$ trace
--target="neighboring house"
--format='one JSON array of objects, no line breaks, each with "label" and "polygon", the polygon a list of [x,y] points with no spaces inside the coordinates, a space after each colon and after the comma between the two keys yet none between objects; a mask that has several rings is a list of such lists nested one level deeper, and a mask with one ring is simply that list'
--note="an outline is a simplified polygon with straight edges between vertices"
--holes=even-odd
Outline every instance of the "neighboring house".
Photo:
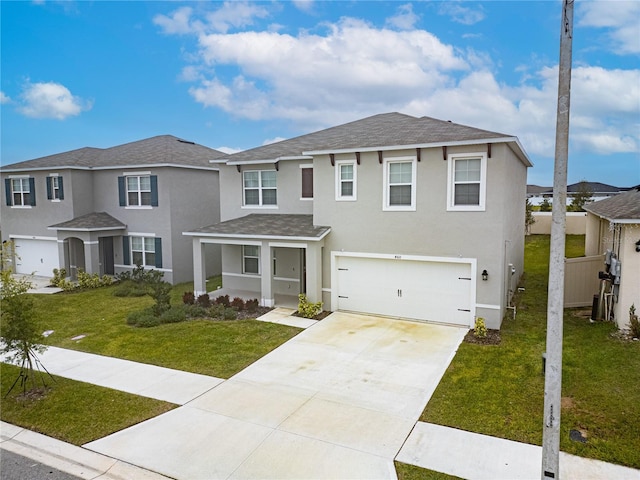
[{"label": "neighboring house", "polygon": [[[209,161],[225,154],[169,135],[165,135],[104,149],[89,147],[13,164],[2,167],[2,240],[13,240],[16,248],[15,272],[51,276],[54,268],[64,267],[73,279],[80,268],[88,273],[113,274],[130,270],[137,264],[163,271],[165,280],[175,283],[193,279],[191,242],[180,234],[185,229],[197,223],[219,221],[218,171]],[[209,251],[207,269],[211,274],[220,272],[219,251]]]},{"label": "neighboring house", "polygon": [[323,301],[326,310],[354,311],[473,327],[475,317],[484,317],[489,327],[498,329],[523,270],[526,174],[531,162],[516,137],[429,118],[390,112],[231,155],[216,164],[220,167],[221,223],[184,232],[193,239],[195,292],[205,291],[206,245],[222,246],[223,293],[243,292],[270,306],[305,291],[311,301]]},{"label": "neighboring house", "polygon": [[[607,268],[614,274],[612,294],[614,319],[620,328],[627,328],[629,320],[629,309],[634,303],[637,310],[640,310],[640,186],[611,198],[599,201],[586,206],[587,214],[587,226],[585,244],[585,256],[605,254],[608,250],[612,255],[607,255],[610,266],[602,265],[603,272]],[[616,262],[612,262],[611,258],[615,258]]]},{"label": "neighboring house", "polygon": [[[597,201],[614,196],[624,191],[628,190],[628,188],[622,188],[598,182],[579,182],[567,186],[567,205],[571,204],[572,198],[575,194],[579,193],[586,188],[591,194],[591,201]],[[526,197],[532,205],[537,206],[541,204],[545,198],[551,203],[553,199],[553,187],[543,187],[536,185],[527,185],[527,190]]]}]

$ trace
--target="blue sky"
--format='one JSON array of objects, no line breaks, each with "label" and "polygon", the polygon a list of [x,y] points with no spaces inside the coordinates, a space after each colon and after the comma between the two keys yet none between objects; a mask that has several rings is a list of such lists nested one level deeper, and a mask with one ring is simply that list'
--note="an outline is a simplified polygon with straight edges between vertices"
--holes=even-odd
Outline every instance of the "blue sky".
[{"label": "blue sky", "polygon": [[[170,134],[230,153],[379,113],[397,111],[417,116],[429,116],[517,136],[535,164],[529,172],[529,184],[552,185],[561,1],[543,1],[448,1],[390,2],[340,1],[209,2],[41,2],[1,1],[1,152],[3,165],[86,146],[108,147],[161,134]],[[575,2],[569,184],[586,179],[627,187],[640,182],[640,1],[579,1]]]}]

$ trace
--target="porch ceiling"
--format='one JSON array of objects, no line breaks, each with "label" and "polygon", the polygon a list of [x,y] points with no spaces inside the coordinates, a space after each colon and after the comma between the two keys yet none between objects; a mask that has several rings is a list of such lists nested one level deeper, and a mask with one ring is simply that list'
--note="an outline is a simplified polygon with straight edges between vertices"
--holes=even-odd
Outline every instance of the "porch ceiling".
[{"label": "porch ceiling", "polygon": [[226,221],[184,233],[183,235],[227,238],[232,237],[243,237],[285,239],[302,239],[319,241],[330,232],[331,228],[327,226],[317,226],[313,224],[313,215],[287,214],[251,214],[240,218]]},{"label": "porch ceiling", "polygon": [[47,227],[52,230],[90,231],[117,230],[121,230],[126,228],[126,225],[105,212],[95,212],[80,216],[68,221],[52,225],[53,226]]}]

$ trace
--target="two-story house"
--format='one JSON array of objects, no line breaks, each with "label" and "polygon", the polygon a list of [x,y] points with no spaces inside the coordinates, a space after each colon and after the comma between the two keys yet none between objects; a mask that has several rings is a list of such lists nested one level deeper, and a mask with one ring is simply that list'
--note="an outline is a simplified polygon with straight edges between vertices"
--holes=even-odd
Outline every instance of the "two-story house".
[{"label": "two-story house", "polygon": [[[2,204],[2,239],[14,241],[16,252],[13,269],[18,273],[51,276],[54,268],[65,268],[73,279],[79,268],[89,273],[112,274],[130,270],[137,264],[161,270],[166,281],[175,283],[193,279],[191,241],[180,234],[183,230],[199,223],[214,223],[219,221],[218,170],[209,160],[224,156],[221,152],[168,135],[164,135],[104,149],[89,147],[4,166],[2,170],[4,197]],[[208,253],[206,271],[212,274],[220,272],[219,247],[212,246]]]},{"label": "two-story house", "polygon": [[215,163],[220,169],[221,222],[183,233],[193,239],[194,287],[199,294],[205,290],[207,248],[215,244],[221,246],[224,291],[257,297],[264,306],[278,305],[283,300],[304,291],[311,301],[324,301],[324,309],[360,312],[461,325],[472,327],[476,316],[485,318],[489,327],[498,329],[523,270],[526,173],[532,163],[516,137],[425,117],[419,118],[390,112],[231,155]]}]

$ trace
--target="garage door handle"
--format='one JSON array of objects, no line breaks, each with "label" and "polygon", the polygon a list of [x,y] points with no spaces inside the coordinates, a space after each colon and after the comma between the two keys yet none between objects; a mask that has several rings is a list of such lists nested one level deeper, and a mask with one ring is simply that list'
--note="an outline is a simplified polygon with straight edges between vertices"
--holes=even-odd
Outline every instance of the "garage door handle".
[{"label": "garage door handle", "polygon": [[458,277],[458,279],[463,280],[471,280],[471,278],[469,277]]},{"label": "garage door handle", "polygon": [[346,268],[338,268],[339,271],[347,271],[350,269]]},{"label": "garage door handle", "polygon": [[458,309],[458,311],[470,312],[472,310],[468,309]]},{"label": "garage door handle", "polygon": [[340,296],[339,294],[338,298],[350,298],[347,296]]}]

